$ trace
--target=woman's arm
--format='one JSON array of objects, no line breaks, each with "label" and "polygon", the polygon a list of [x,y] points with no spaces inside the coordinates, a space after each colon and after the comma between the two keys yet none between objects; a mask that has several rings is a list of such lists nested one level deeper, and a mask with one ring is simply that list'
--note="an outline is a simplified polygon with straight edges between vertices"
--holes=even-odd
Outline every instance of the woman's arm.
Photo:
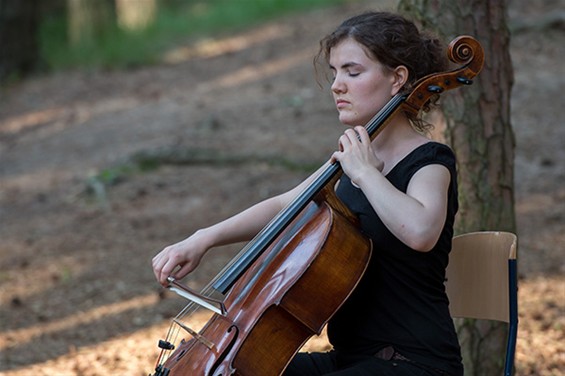
[{"label": "woman's arm", "polygon": [[444,226],[447,214],[447,202],[450,174],[445,166],[437,164],[430,164],[418,170],[411,179],[406,193],[399,191],[377,170],[367,173],[355,182],[363,191],[365,195],[387,228],[400,240],[414,250],[425,252],[430,251],[437,242]]},{"label": "woman's arm", "polygon": [[340,139],[340,151],[333,154],[332,159],[340,162],[344,171],[350,178],[363,192],[379,217],[390,231],[400,240],[414,250],[425,252],[431,250],[438,240],[444,225],[447,214],[447,201],[450,178],[449,170],[445,166],[438,164],[433,164],[423,167],[414,174],[409,183],[406,193],[400,191],[390,183],[382,173],[383,163],[375,154],[367,132],[361,127],[356,127],[355,133],[348,129]]},{"label": "woman's arm", "polygon": [[154,273],[158,281],[164,286],[168,286],[167,277],[172,276],[178,279],[182,278],[192,271],[197,267],[205,253],[212,248],[223,245],[250,240],[259,232],[289,203],[304,189],[325,166],[325,165],[307,179],[294,188],[284,193],[262,201],[239,213],[229,218],[211,226],[198,230],[194,234],[179,242],[165,248],[153,258],[152,263]]}]

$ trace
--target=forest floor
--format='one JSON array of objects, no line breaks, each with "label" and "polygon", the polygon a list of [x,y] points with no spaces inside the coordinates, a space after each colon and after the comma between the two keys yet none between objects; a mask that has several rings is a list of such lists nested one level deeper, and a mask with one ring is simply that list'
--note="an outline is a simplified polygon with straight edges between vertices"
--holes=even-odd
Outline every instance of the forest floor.
[{"label": "forest floor", "polygon": [[[123,71],[69,72],[30,79],[0,91],[0,374],[8,376],[41,375],[146,375],[153,370],[158,353],[157,341],[165,335],[171,319],[183,307],[184,300],[161,289],[151,272],[150,259],[162,248],[261,199],[292,187],[307,175],[311,167],[323,163],[335,147],[340,129],[329,93],[317,86],[311,63],[319,39],[348,15],[367,9],[371,2],[313,11],[275,21],[241,33],[183,46],[168,54],[162,64]],[[517,375],[565,376],[565,128],[563,124],[561,93],[565,87],[565,31],[562,23],[551,23],[539,28],[527,24],[565,8],[563,1],[515,1],[510,4],[511,22],[529,25],[513,35],[511,50],[515,74],[511,107],[516,141],[515,198],[519,245],[520,323],[516,360]],[[198,270],[185,283],[198,289],[239,247],[226,247],[207,256]],[[307,345],[312,349],[327,348],[323,337]],[[145,155],[145,167],[152,162],[154,169],[140,169],[140,155]]]}]

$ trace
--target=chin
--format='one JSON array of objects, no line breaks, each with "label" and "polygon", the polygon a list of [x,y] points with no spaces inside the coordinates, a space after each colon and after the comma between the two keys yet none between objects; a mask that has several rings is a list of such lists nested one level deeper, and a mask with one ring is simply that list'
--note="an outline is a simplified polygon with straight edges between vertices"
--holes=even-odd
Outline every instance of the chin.
[{"label": "chin", "polygon": [[365,126],[368,120],[364,120],[357,116],[351,117],[353,116],[339,116],[339,121],[344,125],[349,127],[353,127],[361,125],[361,126]]},{"label": "chin", "polygon": [[365,126],[365,124],[363,124],[356,122],[341,122],[343,126],[350,128],[352,128],[358,126]]},{"label": "chin", "polygon": [[340,118],[339,121],[345,126],[352,127],[358,125],[358,122],[355,121],[349,118],[347,118],[343,117],[345,118]]}]

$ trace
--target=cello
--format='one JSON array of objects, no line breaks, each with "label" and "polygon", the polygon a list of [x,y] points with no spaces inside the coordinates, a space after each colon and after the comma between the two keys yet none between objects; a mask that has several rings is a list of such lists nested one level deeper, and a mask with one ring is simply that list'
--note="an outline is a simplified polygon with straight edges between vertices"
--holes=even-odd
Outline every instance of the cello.
[{"label": "cello", "polygon": [[[338,162],[326,165],[311,183],[258,234],[202,292],[197,293],[169,276],[169,288],[191,301],[173,320],[166,339],[158,342],[161,350],[153,376],[201,375],[212,376],[276,376],[282,373],[294,355],[310,337],[321,332],[324,326],[347,299],[359,282],[370,260],[372,248],[371,241],[359,231],[357,219],[336,196],[333,188],[343,172]],[[448,58],[456,64],[464,64],[461,68],[424,77],[415,84],[413,90],[395,95],[365,126],[373,140],[398,111],[417,113],[427,106],[431,99],[445,91],[470,84],[483,67],[484,53],[478,41],[468,36],[460,36],[449,44]],[[200,306],[213,312],[210,319],[198,333],[188,326],[183,318]],[[173,339],[182,330],[190,336],[176,344]]]}]

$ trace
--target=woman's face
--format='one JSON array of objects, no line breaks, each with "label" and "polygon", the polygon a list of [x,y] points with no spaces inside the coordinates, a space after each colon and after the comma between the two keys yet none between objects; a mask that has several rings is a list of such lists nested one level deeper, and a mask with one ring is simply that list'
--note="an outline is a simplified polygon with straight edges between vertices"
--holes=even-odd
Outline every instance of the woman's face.
[{"label": "woman's face", "polygon": [[334,78],[331,88],[339,115],[339,120],[345,125],[351,126],[364,125],[397,93],[399,89],[395,83],[396,79],[394,72],[386,68],[379,62],[370,56],[368,51],[360,44],[351,38],[346,38],[330,50],[329,64]]}]

